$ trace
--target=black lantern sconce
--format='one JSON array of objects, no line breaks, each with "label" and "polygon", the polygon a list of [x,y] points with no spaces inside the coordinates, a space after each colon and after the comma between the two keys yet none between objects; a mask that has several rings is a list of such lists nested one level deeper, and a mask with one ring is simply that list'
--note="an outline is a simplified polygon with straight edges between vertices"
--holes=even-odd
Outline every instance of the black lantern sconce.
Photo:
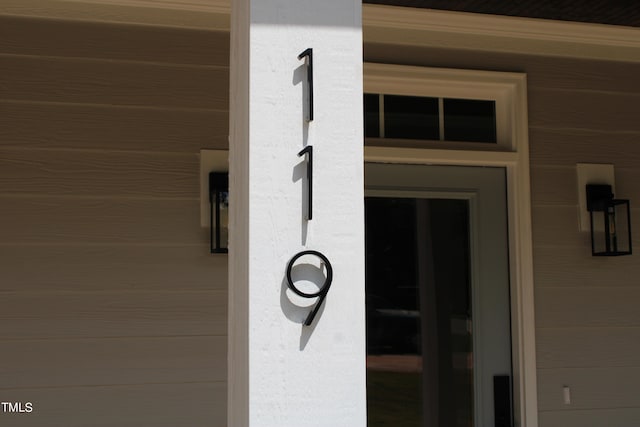
[{"label": "black lantern sconce", "polygon": [[621,199],[614,199],[611,185],[601,185],[587,184],[586,191],[587,210],[590,214],[592,256],[613,256],[630,255],[632,251],[630,206],[629,200]]},{"label": "black lantern sconce", "polygon": [[211,253],[228,253],[228,208],[229,201],[228,200],[228,172],[209,172],[209,190],[210,212],[210,245]]}]

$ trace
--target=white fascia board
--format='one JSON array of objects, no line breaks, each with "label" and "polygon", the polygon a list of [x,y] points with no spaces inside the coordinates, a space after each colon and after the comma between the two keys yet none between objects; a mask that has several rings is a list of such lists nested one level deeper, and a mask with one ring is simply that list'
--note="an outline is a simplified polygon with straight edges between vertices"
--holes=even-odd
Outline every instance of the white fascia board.
[{"label": "white fascia board", "polygon": [[[366,4],[363,7],[364,42],[415,46],[512,53],[521,53],[560,57],[640,62],[640,28],[503,16]],[[66,19],[152,25],[225,31],[229,31],[230,0],[3,0],[0,4],[0,15],[28,16],[55,19]]]}]

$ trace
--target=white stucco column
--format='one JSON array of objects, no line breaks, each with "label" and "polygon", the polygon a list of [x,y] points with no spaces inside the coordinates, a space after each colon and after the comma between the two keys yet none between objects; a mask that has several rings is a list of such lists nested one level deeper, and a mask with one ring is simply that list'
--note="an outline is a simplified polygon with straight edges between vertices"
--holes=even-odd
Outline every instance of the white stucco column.
[{"label": "white stucco column", "polygon": [[[232,0],[230,123],[230,236],[228,425],[232,427],[285,426],[362,427],[366,426],[363,174],[361,0]],[[317,250],[329,259],[333,274],[330,289],[311,326],[302,325],[319,298],[302,298],[289,290],[286,275],[288,262],[303,250]],[[302,292],[315,293],[329,276],[328,266],[320,264],[317,257],[304,255],[292,265],[292,281]],[[308,221],[308,156],[297,154],[306,147],[313,147],[313,218]],[[309,121],[308,61],[297,56],[310,47],[313,53],[313,121]]]}]

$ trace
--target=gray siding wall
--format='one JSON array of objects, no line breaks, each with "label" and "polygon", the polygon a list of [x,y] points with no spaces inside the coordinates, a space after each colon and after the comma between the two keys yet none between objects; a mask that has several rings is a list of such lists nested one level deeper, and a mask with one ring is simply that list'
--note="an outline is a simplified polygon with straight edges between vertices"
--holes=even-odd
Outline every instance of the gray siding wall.
[{"label": "gray siding wall", "polygon": [[228,34],[129,26],[0,17],[0,326],[0,401],[33,403],[33,413],[20,415],[0,414],[0,426],[196,426],[219,427],[226,425],[226,257],[208,254],[208,233],[199,227],[199,148],[226,148],[228,120]]},{"label": "gray siding wall", "polygon": [[[32,401],[35,411],[27,416],[0,414],[2,424],[17,426],[225,426],[226,361],[226,257],[209,255],[207,231],[199,228],[198,153],[201,148],[225,148],[227,131],[228,35],[213,32],[0,17],[0,330],[0,401]],[[377,62],[528,73],[540,423],[540,427],[626,427],[640,424],[640,293],[638,256],[607,259],[590,257],[588,235],[577,232],[576,162],[609,162],[616,166],[617,196],[632,199],[635,245],[640,248],[640,119],[640,66],[632,64],[386,46],[365,44],[365,60]],[[561,388],[571,386],[573,404],[563,405]]]},{"label": "gray siding wall", "polygon": [[[422,49],[365,44],[365,59],[374,62],[501,71],[526,72],[528,78],[529,124],[531,167],[539,414],[540,427],[627,427],[640,425],[640,284],[640,263],[637,255],[615,258],[598,258],[590,256],[590,234],[578,232],[577,188],[575,164],[580,162],[611,163],[615,165],[617,197],[631,199],[634,245],[640,247],[640,101],[640,65],[617,62],[607,62],[431,49]],[[572,405],[563,404],[564,385],[571,386]]]}]

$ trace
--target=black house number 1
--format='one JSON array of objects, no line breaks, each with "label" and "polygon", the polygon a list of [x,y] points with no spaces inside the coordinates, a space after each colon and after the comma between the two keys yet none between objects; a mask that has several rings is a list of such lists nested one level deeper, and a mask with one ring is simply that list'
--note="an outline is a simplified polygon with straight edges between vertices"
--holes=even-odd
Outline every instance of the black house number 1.
[{"label": "black house number 1", "polygon": [[300,151],[298,154],[299,157],[306,155],[307,161],[307,194],[308,198],[307,203],[307,221],[312,219],[312,205],[313,193],[313,147],[309,145]]},{"label": "black house number 1", "polygon": [[[304,322],[304,326],[310,326],[319,310],[327,295],[332,283],[333,277],[333,269],[329,260],[325,255],[318,251],[312,250],[304,250],[293,256],[287,265],[286,273],[287,285],[295,294],[305,298],[318,298],[316,305],[308,315]],[[321,263],[326,271],[326,277],[324,282],[317,292],[307,293],[302,291],[295,286],[292,276],[292,270],[297,260],[306,255],[314,256],[320,259]],[[307,197],[308,195],[306,218],[309,222],[313,217],[313,147],[308,145],[298,153],[299,157],[306,156],[307,170]],[[306,59],[307,69],[307,82],[309,94],[308,117],[309,122],[313,121],[314,114],[313,101],[313,52],[312,48],[308,48],[298,55],[298,59]]]}]

